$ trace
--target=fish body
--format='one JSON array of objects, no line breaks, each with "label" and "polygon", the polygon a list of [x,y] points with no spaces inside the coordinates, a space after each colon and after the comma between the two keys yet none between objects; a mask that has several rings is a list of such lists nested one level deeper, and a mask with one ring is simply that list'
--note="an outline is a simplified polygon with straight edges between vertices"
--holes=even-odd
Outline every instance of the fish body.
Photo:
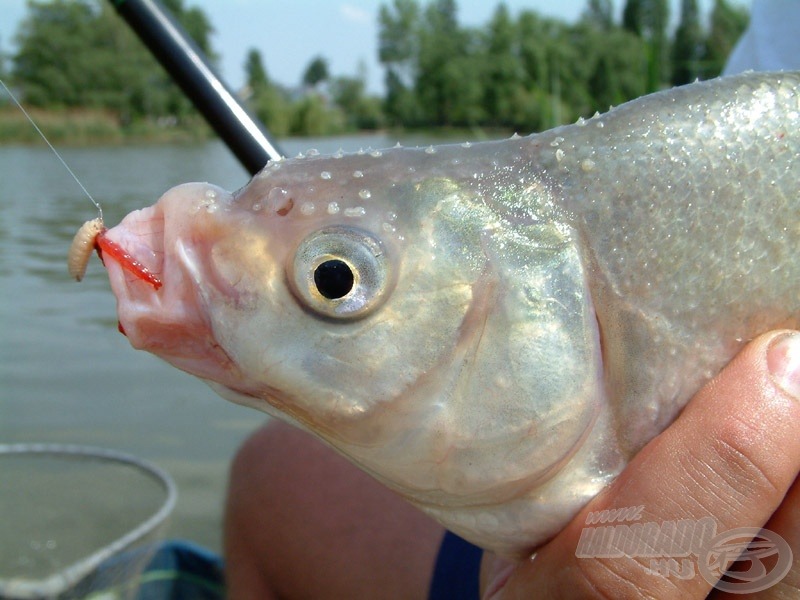
[{"label": "fish body", "polygon": [[690,397],[750,339],[771,327],[800,327],[800,73],[750,74],[673,89],[625,104],[605,114],[539,134],[493,142],[305,157],[271,163],[235,194],[207,184],[186,184],[168,191],[154,206],[133,213],[105,234],[164,281],[159,291],[107,260],[120,323],[132,343],[205,380],[224,397],[280,417],[316,434],[374,476],[466,539],[507,556],[522,556],[563,528],[572,516],[622,470],[633,455],[671,422]]}]

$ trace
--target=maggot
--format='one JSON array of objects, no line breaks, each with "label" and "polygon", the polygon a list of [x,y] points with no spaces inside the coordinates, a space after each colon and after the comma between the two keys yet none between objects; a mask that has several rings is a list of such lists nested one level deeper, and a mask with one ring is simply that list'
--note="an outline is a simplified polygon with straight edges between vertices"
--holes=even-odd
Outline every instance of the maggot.
[{"label": "maggot", "polygon": [[98,217],[84,223],[76,233],[70,246],[67,257],[68,273],[77,281],[81,281],[84,276],[90,256],[95,247],[96,239],[105,229],[102,218]]}]

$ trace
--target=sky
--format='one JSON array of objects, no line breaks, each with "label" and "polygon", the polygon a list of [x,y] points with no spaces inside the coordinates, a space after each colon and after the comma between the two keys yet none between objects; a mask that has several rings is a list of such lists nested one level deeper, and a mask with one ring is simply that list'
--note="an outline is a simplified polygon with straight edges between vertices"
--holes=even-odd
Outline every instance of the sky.
[{"label": "sky", "polygon": [[[199,6],[207,13],[215,29],[211,44],[221,57],[218,68],[224,80],[236,90],[244,83],[244,63],[247,52],[252,48],[260,50],[269,78],[289,88],[298,85],[306,68],[313,58],[320,55],[327,59],[331,76],[356,76],[361,63],[366,67],[368,89],[375,93],[382,93],[383,70],[377,58],[378,27],[377,22],[379,6],[391,0],[185,0],[186,6]],[[523,9],[529,9],[570,22],[578,19],[588,0],[504,0],[512,13],[516,14]],[[7,53],[13,50],[13,35],[19,22],[25,15],[25,0],[0,0],[0,50]],[[463,25],[476,26],[487,23],[499,1],[475,0],[457,0],[459,19]],[[672,20],[678,19],[680,0],[670,0]],[[698,0],[701,11],[705,16],[713,4],[713,0]],[[616,11],[621,12],[623,0],[614,0]],[[744,4],[749,4],[749,0],[739,0]]]}]

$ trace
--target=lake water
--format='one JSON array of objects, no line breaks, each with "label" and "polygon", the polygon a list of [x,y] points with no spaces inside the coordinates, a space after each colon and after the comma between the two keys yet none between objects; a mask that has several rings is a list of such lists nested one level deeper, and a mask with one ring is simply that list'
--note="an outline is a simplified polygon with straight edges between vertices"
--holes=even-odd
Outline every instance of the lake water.
[{"label": "lake water", "polygon": [[[169,472],[179,485],[180,498],[166,535],[190,539],[218,551],[220,546],[222,508],[229,460],[244,438],[267,419],[261,413],[225,402],[199,381],[142,352],[135,352],[117,331],[114,299],[100,262],[93,257],[84,280],[80,285],[67,276],[65,259],[70,240],[82,222],[95,216],[96,210],[46,147],[0,147],[0,410],[0,443],[33,442],[72,443],[114,448],[151,460]],[[93,196],[103,205],[106,224],[115,224],[129,211],[152,204],[168,188],[187,181],[210,181],[233,191],[248,181],[247,174],[220,142],[193,146],[64,148],[62,155]],[[342,138],[289,140],[282,145],[289,156],[313,147],[323,153],[393,146],[396,140],[377,135]],[[7,519],[0,527],[0,546],[17,533]],[[0,487],[13,485],[8,473],[0,472]],[[403,143],[431,143],[423,138]],[[30,510],[38,508],[33,498]]]}]

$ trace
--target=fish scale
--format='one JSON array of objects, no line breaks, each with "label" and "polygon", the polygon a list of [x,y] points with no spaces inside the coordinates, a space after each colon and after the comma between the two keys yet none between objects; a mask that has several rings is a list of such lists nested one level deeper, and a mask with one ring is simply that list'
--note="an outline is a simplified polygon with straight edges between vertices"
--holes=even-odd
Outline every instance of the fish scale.
[{"label": "fish scale", "polygon": [[[647,129],[650,133],[631,143],[625,154],[635,156],[634,169],[639,179],[649,181],[649,189],[639,190],[624,177],[619,163],[609,178],[600,173],[595,180],[568,185],[565,196],[592,208],[578,217],[595,268],[590,284],[601,324],[624,328],[626,334],[615,337],[619,356],[611,392],[618,400],[619,417],[629,423],[628,445],[634,451],[665,426],[702,381],[720,370],[738,346],[776,323],[797,326],[800,307],[800,262],[794,258],[800,238],[791,236],[791,228],[800,222],[800,163],[798,74],[786,74],[767,84],[763,76],[743,77],[709,102],[682,100],[693,95],[691,86],[652,98],[651,107],[634,118],[614,119],[619,113],[608,114],[604,130],[611,137],[616,126],[629,130]],[[649,386],[642,374],[626,367],[640,351],[647,353],[651,369],[678,374],[667,380],[651,372]],[[631,425],[639,411],[645,411],[638,435]],[[699,135],[685,136],[695,122],[700,124]],[[603,140],[595,141],[595,152],[602,152]],[[717,347],[707,342],[710,338],[719,340]],[[639,231],[648,231],[643,244]],[[660,399],[675,396],[671,404]],[[651,425],[653,411],[660,414]],[[661,346],[651,344],[655,336]]]},{"label": "fish scale", "polygon": [[[151,207],[132,213],[104,235],[164,282],[157,290],[114,259],[106,259],[121,326],[132,343],[203,379],[226,398],[281,418],[313,433],[457,534],[504,556],[521,557],[552,536],[623,469],[633,455],[673,420],[688,399],[752,337],[774,327],[800,327],[800,106],[800,73],[749,74],[659,92],[551,132],[492,142],[304,157],[271,163],[235,195],[202,182],[177,186]],[[349,269],[349,276],[319,290],[320,277]]]}]

